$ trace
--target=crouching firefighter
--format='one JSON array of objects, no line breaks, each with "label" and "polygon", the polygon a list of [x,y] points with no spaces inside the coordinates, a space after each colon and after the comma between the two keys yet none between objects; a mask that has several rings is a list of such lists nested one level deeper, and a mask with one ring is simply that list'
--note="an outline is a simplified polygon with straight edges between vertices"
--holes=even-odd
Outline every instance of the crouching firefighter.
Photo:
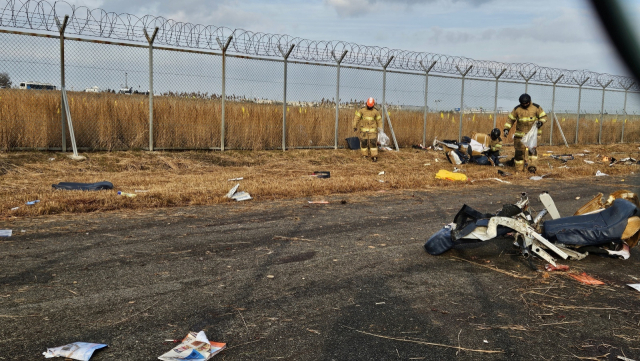
[{"label": "crouching firefighter", "polygon": [[534,126],[538,128],[537,135],[540,136],[542,132],[540,128],[546,121],[546,114],[539,105],[531,102],[531,97],[525,93],[519,97],[520,104],[514,108],[512,112],[509,114],[508,119],[504,126],[504,136],[507,137],[514,123],[516,128],[514,136],[514,141],[515,155],[513,159],[513,163],[516,167],[516,171],[523,171],[526,169],[531,172],[535,173],[536,169],[537,159],[537,149],[528,149],[521,140]]},{"label": "crouching firefighter", "polygon": [[378,134],[378,128],[382,128],[382,118],[380,113],[374,106],[376,101],[371,97],[366,100],[366,106],[355,112],[355,116],[353,120],[353,128],[354,132],[359,132],[360,147],[363,157],[367,157],[370,155],[373,162],[377,162],[378,152],[377,144]]},{"label": "crouching firefighter", "polygon": [[499,165],[500,152],[502,148],[501,137],[500,139],[501,132],[499,128],[494,128],[489,134],[479,133],[472,133],[471,139],[476,141],[481,144],[484,150],[481,156],[476,158],[475,161],[478,164],[482,165],[486,165],[490,164],[494,166]]}]

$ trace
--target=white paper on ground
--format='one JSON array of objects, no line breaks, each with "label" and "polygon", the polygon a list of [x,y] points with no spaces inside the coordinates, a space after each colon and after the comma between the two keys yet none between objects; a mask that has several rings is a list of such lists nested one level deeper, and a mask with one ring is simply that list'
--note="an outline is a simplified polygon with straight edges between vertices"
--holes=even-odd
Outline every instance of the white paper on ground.
[{"label": "white paper on ground", "polygon": [[12,230],[8,229],[9,230],[0,230],[0,237],[11,237],[12,235]]},{"label": "white paper on ground", "polygon": [[49,348],[43,354],[46,358],[63,357],[73,359],[73,360],[88,361],[91,357],[94,351],[107,346],[106,344],[101,344],[80,342],[76,342],[67,345],[53,348]]},{"label": "white paper on ground", "polygon": [[239,187],[240,184],[238,183],[227,193],[226,197],[229,198],[231,198],[236,192]]},{"label": "white paper on ground", "polygon": [[637,290],[638,291],[640,291],[640,284],[629,284],[627,285]]},{"label": "white paper on ground", "polygon": [[223,350],[227,346],[224,343],[210,342],[203,331],[198,332],[200,333],[191,332],[186,336],[182,343],[168,352],[158,357],[158,359],[165,361],[196,360],[208,360],[216,354]]}]

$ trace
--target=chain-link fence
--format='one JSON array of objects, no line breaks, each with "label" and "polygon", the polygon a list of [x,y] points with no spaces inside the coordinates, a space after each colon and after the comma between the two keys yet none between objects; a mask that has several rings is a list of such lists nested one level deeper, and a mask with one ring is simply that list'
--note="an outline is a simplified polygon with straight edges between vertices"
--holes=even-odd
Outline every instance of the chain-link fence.
[{"label": "chain-link fence", "polygon": [[[148,23],[143,29],[148,39],[119,34],[116,41],[97,39],[95,35],[63,38],[51,34],[52,21],[48,17],[46,29],[30,27],[31,31],[21,32],[11,29],[29,26],[0,23],[0,149],[38,149],[65,150],[72,145],[61,101],[61,88],[65,85],[77,144],[80,149],[96,150],[157,149],[234,149],[333,148],[346,146],[345,138],[357,135],[351,130],[354,113],[368,97],[374,97],[384,115],[384,131],[390,135],[391,124],[400,147],[429,143],[434,139],[457,139],[475,132],[489,133],[494,126],[502,129],[520,94],[526,92],[548,113],[548,121],[542,129],[541,144],[605,144],[640,141],[640,96],[638,84],[624,77],[592,77],[594,73],[560,73],[548,68],[509,68],[503,64],[469,64],[447,58],[415,58],[415,54],[356,51],[353,44],[319,54],[319,44],[281,42],[267,44],[245,34],[211,37],[205,45],[163,31],[156,45]],[[140,30],[132,26],[133,33]]]}]

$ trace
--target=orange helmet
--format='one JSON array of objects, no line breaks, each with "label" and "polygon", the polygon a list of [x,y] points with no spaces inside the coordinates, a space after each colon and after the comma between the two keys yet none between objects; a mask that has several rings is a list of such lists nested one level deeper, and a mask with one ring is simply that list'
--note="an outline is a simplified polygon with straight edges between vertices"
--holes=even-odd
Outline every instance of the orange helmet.
[{"label": "orange helmet", "polygon": [[370,97],[368,98],[366,103],[367,107],[371,108],[374,107],[375,103],[375,101],[373,97]]}]

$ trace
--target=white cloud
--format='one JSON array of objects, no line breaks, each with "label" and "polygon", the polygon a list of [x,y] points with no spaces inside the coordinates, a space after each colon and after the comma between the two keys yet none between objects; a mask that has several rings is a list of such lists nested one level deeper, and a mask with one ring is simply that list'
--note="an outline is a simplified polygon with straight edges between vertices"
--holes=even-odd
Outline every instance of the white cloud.
[{"label": "white cloud", "polygon": [[325,4],[335,9],[336,13],[341,17],[352,17],[363,16],[375,10],[375,0],[325,0]]}]

